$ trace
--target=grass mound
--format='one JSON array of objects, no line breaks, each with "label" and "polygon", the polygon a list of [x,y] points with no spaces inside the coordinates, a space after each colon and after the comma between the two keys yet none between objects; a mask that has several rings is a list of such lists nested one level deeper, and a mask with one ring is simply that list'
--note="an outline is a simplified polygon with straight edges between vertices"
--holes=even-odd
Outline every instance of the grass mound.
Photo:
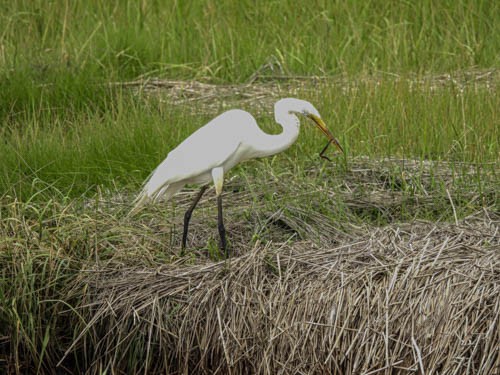
[{"label": "grass mound", "polygon": [[333,164],[277,167],[274,159],[260,161],[239,170],[225,185],[224,196],[226,226],[234,257],[228,262],[221,261],[217,249],[216,208],[213,191],[207,191],[193,215],[186,255],[179,254],[183,215],[197,189],[185,189],[171,202],[148,207],[138,216],[128,217],[131,193],[103,192],[91,198],[72,199],[42,191],[27,202],[4,194],[0,201],[0,372],[13,373],[109,372],[118,373],[155,372],[307,372],[368,373],[379,370],[454,373],[491,373],[499,365],[495,350],[499,332],[500,242],[496,171],[492,165],[388,159],[376,160],[359,158]]},{"label": "grass mound", "polygon": [[354,239],[343,241],[333,248],[318,249],[310,242],[304,241],[276,246],[257,243],[250,252],[227,262],[204,262],[193,265],[165,265],[157,268],[104,266],[86,270],[75,284],[75,292],[85,287],[85,301],[79,312],[86,322],[68,353],[85,352],[94,371],[121,369],[126,372],[211,373],[375,373],[386,369],[432,373],[462,373],[489,374],[499,367],[498,346],[500,300],[498,296],[500,260],[498,229],[498,216],[486,212],[455,225],[420,222],[373,229]]}]

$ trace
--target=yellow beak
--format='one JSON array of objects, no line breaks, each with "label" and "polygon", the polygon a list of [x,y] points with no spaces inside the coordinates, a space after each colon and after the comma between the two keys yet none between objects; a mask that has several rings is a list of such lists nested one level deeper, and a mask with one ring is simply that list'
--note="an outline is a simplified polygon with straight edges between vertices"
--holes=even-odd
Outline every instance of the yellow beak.
[{"label": "yellow beak", "polygon": [[317,116],[313,114],[309,114],[307,115],[311,120],[315,121],[314,122],[321,131],[326,135],[330,142],[328,143],[333,143],[341,152],[345,152],[344,151],[338,140],[336,139],[328,129],[322,119]]}]

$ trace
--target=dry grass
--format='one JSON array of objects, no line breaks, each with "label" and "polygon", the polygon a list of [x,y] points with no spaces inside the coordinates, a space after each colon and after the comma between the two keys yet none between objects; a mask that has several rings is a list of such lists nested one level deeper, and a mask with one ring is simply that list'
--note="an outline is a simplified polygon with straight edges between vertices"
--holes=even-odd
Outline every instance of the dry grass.
[{"label": "dry grass", "polygon": [[342,92],[352,92],[362,85],[377,85],[383,82],[407,82],[412,88],[433,91],[452,86],[460,90],[470,86],[484,88],[494,94],[500,77],[499,69],[479,70],[468,70],[445,74],[420,76],[410,75],[402,76],[397,74],[381,72],[356,78],[351,77],[327,76],[288,76],[280,73],[276,76],[276,72],[281,70],[273,64],[269,63],[262,66],[249,80],[247,84],[217,84],[195,81],[161,79],[154,77],[141,77],[137,80],[125,82],[114,82],[110,85],[130,88],[144,95],[146,99],[157,98],[161,101],[165,101],[174,106],[188,106],[189,110],[204,114],[215,115],[223,109],[238,107],[244,107],[258,114],[267,113],[271,110],[275,101],[283,96],[298,96],[317,91],[318,87],[325,86],[337,87]]},{"label": "dry grass", "polygon": [[[388,373],[495,374],[500,370],[498,347],[500,328],[500,252],[499,215],[485,211],[456,225],[419,222],[374,229],[351,240],[346,239],[333,248],[318,249],[310,242],[256,244],[250,252],[226,262],[203,262],[193,265],[164,265],[154,269],[139,267],[118,267],[114,264],[88,269],[73,286],[77,294],[86,289],[86,304],[78,309],[87,323],[82,325],[82,332],[68,352],[86,353],[92,372],[107,370],[118,373],[158,372],[179,373],[324,373],[357,374]],[[143,358],[129,366],[129,357]]]},{"label": "dry grass", "polygon": [[178,256],[183,213],[198,190],[186,189],[170,203],[146,208],[139,217],[128,218],[130,195],[105,192],[91,200],[21,202],[4,195],[0,212],[0,281],[7,281],[0,297],[0,372],[15,373],[39,372],[140,373],[327,373],[350,374],[387,373],[494,374],[499,372],[498,343],[500,339],[500,219],[494,169],[483,165],[391,159],[373,160],[359,158],[335,165],[307,169],[296,175],[284,168],[281,173],[261,162],[258,174],[242,172],[226,184],[224,196],[226,225],[234,257],[229,262],[219,261],[216,251],[216,211],[212,191],[208,191],[193,216],[188,244],[190,253]]}]

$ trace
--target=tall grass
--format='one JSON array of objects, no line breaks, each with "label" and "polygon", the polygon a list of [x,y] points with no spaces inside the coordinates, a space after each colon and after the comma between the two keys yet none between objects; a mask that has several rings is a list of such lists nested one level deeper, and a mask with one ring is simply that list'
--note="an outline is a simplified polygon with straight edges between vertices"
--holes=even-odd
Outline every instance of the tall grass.
[{"label": "tall grass", "polygon": [[[133,96],[123,92],[118,100],[109,102],[105,111],[101,112],[88,109],[76,113],[70,118],[41,112],[35,117],[26,116],[25,120],[12,122],[13,126],[2,129],[3,141],[0,145],[0,152],[3,156],[0,165],[0,190],[30,196],[47,186],[70,196],[77,196],[88,191],[93,193],[97,186],[113,189],[128,186],[136,187],[169,151],[196,129],[208,121],[211,115],[192,113],[190,106],[161,103],[149,97]],[[329,126],[345,147],[348,159],[354,156],[394,157],[440,160],[475,163],[496,162],[499,150],[499,131],[497,114],[498,96],[489,89],[471,86],[460,90],[451,84],[437,89],[425,88],[414,89],[412,82],[388,82],[367,82],[348,88],[322,84],[313,91],[304,89],[300,96],[316,104]],[[324,142],[322,135],[303,119],[301,135],[295,145],[278,157],[278,164],[290,169],[290,164],[303,169],[311,159],[315,159]],[[273,122],[272,101],[268,101],[265,115],[258,115],[258,120],[264,130],[275,133],[279,127]]]},{"label": "tall grass", "polygon": [[[208,80],[216,82],[245,82],[257,72],[262,75],[347,75],[353,77],[384,71],[405,75],[498,67],[500,44],[500,12],[498,2],[469,0],[436,2],[320,1],[214,1],[196,2],[122,1],[117,3],[53,1],[0,1],[0,131],[3,141],[0,145],[0,191],[38,191],[42,183],[77,194],[93,186],[136,182],[162,158],[171,147],[207,120],[207,116],[190,114],[188,109],[174,109],[167,104],[147,103],[119,90],[111,89],[106,83],[151,76]],[[498,155],[498,120],[494,109],[499,106],[496,91],[467,89],[462,93],[451,84],[443,90],[415,92],[408,85],[389,82],[381,86],[367,85],[341,93],[343,88],[322,86],[318,95],[303,93],[304,97],[315,102],[351,154],[388,155],[481,162],[494,160]],[[306,134],[294,150],[309,154],[318,147],[317,138],[312,143]],[[267,118],[260,118],[266,128]]]},{"label": "tall grass", "polygon": [[[114,370],[149,367],[142,358],[149,357],[148,346],[191,357],[192,351],[182,350],[185,335],[170,334],[188,309],[197,310],[198,303],[192,303],[192,292],[201,297],[231,285],[246,286],[279,285],[282,280],[280,268],[294,276],[298,270],[283,259],[300,253],[300,264],[314,274],[322,274],[322,284],[308,290],[308,277],[290,289],[280,289],[284,296],[303,295],[313,299],[307,305],[331,309],[332,304],[325,305],[324,297],[312,297],[310,290],[327,296],[352,295],[352,281],[358,280],[366,288],[373,289],[368,280],[385,282],[375,289],[383,299],[400,297],[385,285],[391,280],[407,280],[406,265],[441,264],[463,281],[450,280],[445,290],[455,291],[458,285],[475,292],[474,286],[481,286],[476,295],[452,299],[463,303],[450,304],[461,319],[430,320],[434,322],[446,321],[455,329],[470,327],[470,316],[480,318],[474,332],[477,347],[464,339],[458,340],[456,348],[477,364],[494,353],[488,342],[494,343],[498,329],[494,324],[496,299],[486,305],[470,302],[495,294],[495,266],[498,262],[498,215],[491,206],[496,201],[497,189],[490,183],[482,193],[474,181],[474,173],[469,174],[470,181],[455,181],[454,173],[447,164],[441,169],[407,161],[391,163],[352,163],[350,169],[325,167],[279,169],[274,159],[265,159],[255,174],[249,169],[241,170],[238,178],[228,183],[224,197],[226,223],[234,259],[229,266],[216,262],[216,210],[211,193],[201,202],[191,226],[188,255],[180,257],[179,245],[184,212],[197,192],[193,190],[175,198],[175,203],[150,208],[139,217],[126,218],[127,197],[96,196],[92,199],[62,201],[52,192],[45,194],[45,201],[0,199],[0,371],[7,373],[37,373],[83,372],[102,360]],[[422,283],[415,287],[404,282],[404,296],[421,296],[434,292],[440,302],[443,295],[435,282],[448,282],[449,276],[432,268],[425,268],[425,272],[415,279]],[[393,331],[400,320],[386,322],[379,307],[364,312],[365,320],[340,318],[339,325],[320,325],[326,327],[347,327],[348,338],[368,320],[389,325]],[[228,281],[212,284],[212,277],[231,276],[236,266],[252,258],[252,254],[260,257],[264,274],[256,276],[251,261],[241,272],[247,279],[244,283]],[[159,293],[178,293],[186,290],[157,282],[164,277],[166,268],[171,272],[179,271],[179,276],[168,278],[192,288],[174,300]],[[404,322],[404,327],[415,327],[411,337],[428,332],[419,309],[417,314]],[[193,361],[171,361],[165,356],[157,356],[152,366],[162,367],[181,363],[192,368],[197,361],[194,353]],[[123,288],[131,288],[117,299],[103,297],[99,289],[115,293],[118,278]],[[148,311],[156,302],[169,304],[156,310],[164,325],[155,324]],[[373,301],[365,295],[362,299],[338,303],[339,309],[354,309],[362,301]],[[209,332],[216,324],[203,324],[191,320],[184,327]],[[194,288],[192,271],[200,264],[203,268],[203,283]],[[271,305],[263,303],[270,308],[269,316],[281,316],[278,310],[284,306],[293,306],[295,319],[296,304]],[[381,328],[371,334],[375,343],[383,348],[385,331]],[[429,354],[435,353],[435,345],[424,345],[422,349],[426,367]],[[250,308],[258,317],[261,312],[252,301],[233,305]],[[235,309],[226,308],[220,312],[223,321],[241,321],[227,314]],[[373,367],[384,366],[384,355],[373,355]],[[339,281],[334,293],[323,287],[334,279]],[[461,218],[479,210],[480,214],[453,223],[454,214]],[[260,339],[251,345],[257,351],[268,347]],[[130,314],[114,308],[132,302]],[[148,336],[143,324],[162,331]],[[433,218],[437,223],[422,223],[414,218]],[[107,300],[106,318],[97,313]],[[126,328],[119,323],[125,318],[135,319]],[[205,323],[208,315],[189,313],[188,317],[202,317]],[[143,282],[133,278],[138,274],[150,276]],[[270,331],[257,329],[253,339]],[[242,348],[236,344],[229,347],[229,354]],[[427,335],[427,339],[440,341],[441,336]],[[468,361],[449,361],[461,367]],[[219,336],[210,334],[210,338],[220,344]],[[166,337],[173,341],[166,347],[162,344]],[[219,346],[195,345],[208,350]],[[467,306],[470,315],[463,316],[463,306]],[[327,253],[335,263],[325,263]],[[107,359],[115,355],[126,362]],[[398,276],[393,276],[390,267],[396,267]],[[265,298],[275,295],[266,288]],[[352,260],[348,269],[344,268],[347,258]],[[234,302],[221,292],[224,301]],[[334,358],[351,358],[335,353]],[[134,304],[142,293],[140,306]],[[373,227],[388,224],[383,230]],[[112,279],[106,270],[117,274]],[[329,269],[340,277],[332,278]],[[221,305],[212,302],[214,311]],[[62,367],[54,367],[62,360]]]},{"label": "tall grass", "polygon": [[[202,201],[193,221],[190,242],[196,251],[179,260],[178,245],[182,215],[194,192],[178,195],[173,203],[148,210],[141,218],[126,218],[131,196],[146,176],[176,144],[224,108],[241,105],[237,97],[214,95],[211,113],[199,110],[200,100],[181,106],[163,98],[109,83],[154,77],[240,84],[256,79],[254,86],[277,76],[334,76],[344,80],[311,81],[298,89],[285,83],[263,98],[264,114],[245,103],[265,131],[278,132],[271,113],[275,97],[295,95],[314,103],[347,152],[330,165],[316,155],[326,142],[304,119],[299,140],[283,154],[238,166],[226,188],[226,213],[230,243],[238,256],[260,246],[271,254],[279,253],[274,243],[306,247],[335,248],[340,242],[353,247],[376,226],[395,224],[394,239],[400,232],[398,223],[418,219],[455,222],[482,209],[485,224],[493,234],[498,212],[499,100],[497,89],[500,43],[500,2],[480,0],[398,2],[394,1],[261,0],[141,1],[0,0],[0,372],[54,372],[55,366],[82,331],[91,291],[86,283],[79,283],[84,268],[111,261],[111,267],[136,266],[150,268],[175,261],[196,263],[217,259],[215,210],[211,201]],[[421,83],[422,77],[458,71],[492,71],[491,85],[474,82]],[[85,371],[100,354],[89,340],[64,360],[69,372]],[[481,226],[467,227],[471,235],[458,234],[457,243],[467,237],[474,248],[494,254],[495,243],[486,241]],[[128,357],[128,368],[143,368],[142,353]],[[456,242],[436,239],[440,252]],[[141,353],[145,344],[140,335],[131,338]],[[401,161],[378,162],[387,157],[405,159]],[[482,285],[484,272],[479,277],[475,285]],[[473,240],[478,232],[483,242]]]},{"label": "tall grass", "polygon": [[125,1],[116,2],[88,1],[84,2],[64,1],[20,0],[10,1],[2,0],[0,4],[0,115],[3,120],[24,112],[46,110],[67,112],[67,106],[75,109],[101,107],[106,100],[105,94],[97,83],[135,78],[139,76],[157,76],[225,82],[244,82],[257,71],[268,74],[311,75],[359,74],[380,71],[396,73],[446,72],[469,68],[489,68],[498,66],[500,45],[500,7],[496,1],[479,0],[399,2],[361,1],[229,1]]},{"label": "tall grass", "polygon": [[189,2],[181,1],[121,1],[117,3],[56,1],[52,2],[15,0],[2,2],[2,51],[0,63],[8,67],[29,66],[42,69],[63,63],[67,68],[84,69],[99,67],[113,78],[128,78],[155,70],[187,77],[206,76],[226,81],[245,80],[271,56],[276,57],[286,72],[293,74],[311,74],[343,72],[358,73],[366,69],[378,69],[395,72],[410,71],[443,71],[460,69],[472,66],[491,67],[498,62],[499,5],[495,2],[466,0],[436,2],[427,0],[418,2],[338,1],[220,1]]}]

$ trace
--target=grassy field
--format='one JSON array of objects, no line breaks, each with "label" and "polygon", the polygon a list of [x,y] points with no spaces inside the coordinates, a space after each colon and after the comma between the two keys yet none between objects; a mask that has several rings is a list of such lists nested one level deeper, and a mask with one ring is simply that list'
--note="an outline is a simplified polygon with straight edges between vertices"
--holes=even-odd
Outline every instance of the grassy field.
[{"label": "grassy field", "polygon": [[[500,369],[498,354],[500,262],[499,215],[500,97],[500,4],[493,1],[222,1],[0,1],[0,372],[15,373],[91,372],[95,373],[252,371],[257,373],[298,372],[376,373],[406,371],[489,374]],[[330,164],[317,156],[326,140],[304,122],[298,141],[287,151],[270,158],[246,162],[229,173],[225,190],[225,218],[234,259],[226,264],[218,254],[215,203],[211,189],[194,214],[188,252],[181,257],[179,249],[183,213],[197,189],[189,186],[170,203],[148,208],[135,218],[125,216],[143,180],[176,144],[221,111],[235,107],[253,112],[264,131],[278,133],[272,114],[274,101],[289,95],[312,101],[346,150]],[[403,319],[398,306],[406,306]]]}]

